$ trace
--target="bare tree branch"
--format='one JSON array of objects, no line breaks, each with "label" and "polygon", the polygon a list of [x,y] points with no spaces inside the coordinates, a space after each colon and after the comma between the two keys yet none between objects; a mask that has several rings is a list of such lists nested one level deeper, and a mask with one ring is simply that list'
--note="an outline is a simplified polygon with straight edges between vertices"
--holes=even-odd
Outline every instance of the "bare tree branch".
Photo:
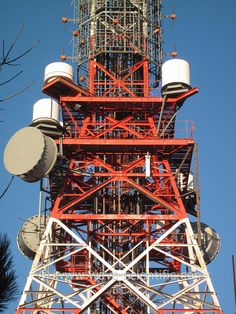
[{"label": "bare tree branch", "polygon": [[23,70],[22,70],[19,72],[11,78],[6,81],[2,83],[0,83],[0,86],[2,86],[12,81],[13,80],[22,73],[23,73]]},{"label": "bare tree branch", "polygon": [[1,200],[6,193],[10,187],[14,179],[14,176],[12,176],[10,181],[5,189],[2,193],[0,197]]},{"label": "bare tree branch", "polygon": [[[29,53],[38,45],[40,41],[39,40],[34,43],[33,46],[28,49],[22,53],[18,54],[18,55],[13,57],[12,54],[15,47],[21,34],[22,34],[24,27],[24,23],[23,23],[20,28],[20,29],[16,35],[16,36],[9,48],[6,50],[5,40],[3,40],[2,45],[2,55],[0,58],[0,71],[5,66],[18,66],[21,64],[19,63],[14,63],[19,60]],[[0,103],[4,101],[6,101],[22,93],[31,87],[34,83],[34,81],[21,90],[8,96],[1,99],[0,98]],[[9,79],[8,79],[0,84],[0,86],[7,85],[5,84],[9,83],[19,76],[23,71],[23,69],[16,74],[14,75]]]},{"label": "bare tree branch", "polygon": [[17,34],[15,39],[8,50],[6,56],[5,55],[5,48],[3,51],[2,62],[0,63],[0,67],[5,64],[6,64],[7,59],[9,56],[12,50],[15,46],[19,37],[20,36],[22,32],[24,27],[24,23],[23,23],[18,33]]},{"label": "bare tree branch", "polygon": [[30,84],[23,89],[13,94],[2,99],[0,99],[0,103],[4,101],[6,101],[12,98],[17,96],[18,95],[22,93],[31,87],[35,82],[36,81],[32,81]]},{"label": "bare tree branch", "polygon": [[[23,23],[19,31],[16,36],[15,40],[13,41],[5,56],[5,42],[3,39],[3,49],[2,56],[0,64],[0,68],[4,65],[13,65],[12,63],[20,59],[30,52],[31,51],[38,45],[40,41],[39,40],[35,42],[33,46],[27,50],[16,57],[14,58],[10,58],[10,55],[18,40],[22,32],[24,27],[24,23]],[[15,64],[18,65],[20,64]]]},{"label": "bare tree branch", "polygon": [[12,59],[6,63],[5,64],[9,65],[13,64],[11,63],[20,59],[30,52],[31,51],[39,44],[40,40],[38,40],[33,46],[20,55],[15,58]]}]

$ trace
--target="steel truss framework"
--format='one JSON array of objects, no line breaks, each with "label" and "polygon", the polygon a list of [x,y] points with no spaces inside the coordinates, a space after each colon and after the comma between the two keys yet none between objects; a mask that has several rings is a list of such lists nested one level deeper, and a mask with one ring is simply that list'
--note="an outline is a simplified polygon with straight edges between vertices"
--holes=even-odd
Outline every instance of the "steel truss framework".
[{"label": "steel truss framework", "polygon": [[[110,103],[105,113],[100,109],[92,96],[84,96],[81,92],[74,96],[61,96],[62,111],[64,120],[67,125],[62,139],[55,141],[62,147],[61,158],[50,177],[51,218],[36,256],[18,308],[17,313],[27,313],[37,311],[44,313],[79,313],[83,312],[100,313],[222,313],[208,273],[187,216],[187,211],[196,216],[194,209],[186,206],[185,195],[191,195],[187,184],[194,145],[193,126],[183,128],[184,132],[183,137],[175,138],[177,121],[175,115],[179,102],[179,98],[150,98],[149,103],[155,103],[155,115],[150,114],[150,110],[142,111],[145,104],[132,99],[127,100],[126,106],[132,108],[136,105],[138,116],[127,114],[121,117],[118,110],[116,118],[111,113],[117,103]],[[59,83],[68,89],[68,83],[61,78],[43,87],[48,94],[54,93]],[[147,178],[146,169],[147,153],[150,158],[151,175]],[[80,98],[87,97],[87,101],[77,110],[75,106]],[[91,102],[97,113],[92,110],[83,113],[84,107]],[[194,92],[191,91],[180,96],[182,101]],[[180,188],[177,178],[181,172],[183,180]],[[139,105],[142,109],[139,114]]]},{"label": "steel truss framework", "polygon": [[92,1],[80,0],[74,2],[77,25],[75,49],[78,65],[79,77],[82,83],[78,85],[62,77],[58,77],[43,86],[44,93],[60,102],[64,128],[54,137],[60,151],[58,161],[42,189],[51,205],[46,208],[50,218],[34,261],[16,313],[107,313],[137,314],[154,313],[222,313],[217,297],[190,223],[187,214],[197,215],[195,208],[196,198],[194,189],[188,185],[192,155],[195,144],[193,136],[194,126],[191,122],[178,123],[176,116],[184,101],[199,91],[194,88],[175,97],[150,97],[150,84],[158,82],[160,73],[162,36],[161,23],[161,1],[137,0]]},{"label": "steel truss framework", "polygon": [[[160,220],[155,220],[147,224],[147,228],[154,225],[159,236],[153,242],[142,240],[138,241],[132,249],[119,258],[105,247],[102,244],[99,253],[78,235],[77,230],[70,228],[60,220],[51,217],[36,256],[20,303],[25,305],[17,313],[27,313],[28,305],[37,304],[37,309],[47,313],[55,313],[63,308],[52,309],[52,305],[61,301],[67,302],[68,306],[65,312],[72,313],[80,313],[88,309],[97,299],[103,299],[108,309],[113,313],[129,313],[136,302],[141,302],[147,306],[151,312],[164,313],[180,312],[180,309],[174,311],[171,304],[182,304],[184,313],[220,313],[220,307],[204,262],[188,218],[179,220],[161,231]],[[176,263],[186,267],[187,272],[172,272],[152,273],[148,272],[138,273],[136,267],[143,259],[148,263],[153,255],[162,255],[162,260],[172,259]],[[66,259],[71,260],[75,256],[80,256],[80,252],[90,257],[90,261],[102,265],[103,272],[84,271],[80,273],[68,271],[64,273],[57,271],[57,264]],[[55,239],[52,231],[56,229],[64,233],[65,238],[70,238],[70,242],[58,243]],[[176,252],[176,248],[187,248],[191,253],[191,259],[184,261]],[[181,228],[186,238],[177,244],[172,241],[170,236],[174,234],[178,235]],[[127,258],[141,246],[141,253],[129,262]],[[113,258],[113,265],[107,262],[106,254]],[[127,295],[132,296],[132,303],[126,299]],[[137,313],[142,313],[142,305],[140,307]],[[28,300],[29,294],[31,290],[31,300]],[[214,303],[214,309],[211,308]]]},{"label": "steel truss framework", "polygon": [[100,96],[104,95],[114,96],[137,95],[142,96],[144,87],[146,97],[149,93],[148,88],[148,77],[150,76],[153,84],[158,84],[160,77],[160,70],[162,55],[161,0],[120,0],[108,1],[102,0],[98,1],[74,0],[74,19],[77,29],[74,33],[74,59],[76,59],[78,64],[78,77],[81,84],[86,84],[86,78],[89,77],[90,89],[96,95]]}]

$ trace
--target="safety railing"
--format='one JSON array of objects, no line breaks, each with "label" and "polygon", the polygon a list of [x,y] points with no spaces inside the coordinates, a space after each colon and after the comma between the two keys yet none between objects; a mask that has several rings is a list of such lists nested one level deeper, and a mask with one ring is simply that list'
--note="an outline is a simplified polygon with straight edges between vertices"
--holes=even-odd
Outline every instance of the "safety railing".
[{"label": "safety railing", "polygon": [[113,121],[92,121],[88,123],[85,122],[77,124],[71,123],[69,125],[66,129],[65,138],[85,138],[94,139],[92,138],[101,139],[158,139],[156,138],[165,139],[171,139],[175,138],[180,139],[194,139],[194,128],[195,130],[194,122],[189,120],[181,120],[173,121],[170,123],[160,123],[160,125],[158,121],[146,122],[148,121],[137,121],[125,122],[119,121],[115,119],[110,119]]}]

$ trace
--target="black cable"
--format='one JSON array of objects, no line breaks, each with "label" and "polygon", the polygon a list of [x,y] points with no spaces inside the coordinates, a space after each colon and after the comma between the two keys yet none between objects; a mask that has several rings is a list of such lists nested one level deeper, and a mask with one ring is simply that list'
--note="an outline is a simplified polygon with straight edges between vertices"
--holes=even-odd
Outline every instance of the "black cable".
[{"label": "black cable", "polygon": [[1,193],[0,199],[2,199],[2,198],[8,190],[14,178],[14,177],[13,175],[9,183],[2,194]]}]

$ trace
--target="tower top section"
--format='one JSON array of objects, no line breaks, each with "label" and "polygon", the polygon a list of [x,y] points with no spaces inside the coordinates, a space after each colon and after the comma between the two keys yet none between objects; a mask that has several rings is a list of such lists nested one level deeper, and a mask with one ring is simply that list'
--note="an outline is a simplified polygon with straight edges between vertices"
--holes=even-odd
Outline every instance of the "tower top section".
[{"label": "tower top section", "polygon": [[74,21],[76,25],[76,29],[73,33],[74,37],[73,54],[77,61],[78,69],[78,80],[81,85],[89,86],[90,92],[97,96],[128,96],[132,97],[139,96],[148,96],[149,90],[149,81],[151,86],[157,86],[160,79],[160,70],[162,59],[162,40],[161,17],[161,0],[91,0],[74,0]]}]

